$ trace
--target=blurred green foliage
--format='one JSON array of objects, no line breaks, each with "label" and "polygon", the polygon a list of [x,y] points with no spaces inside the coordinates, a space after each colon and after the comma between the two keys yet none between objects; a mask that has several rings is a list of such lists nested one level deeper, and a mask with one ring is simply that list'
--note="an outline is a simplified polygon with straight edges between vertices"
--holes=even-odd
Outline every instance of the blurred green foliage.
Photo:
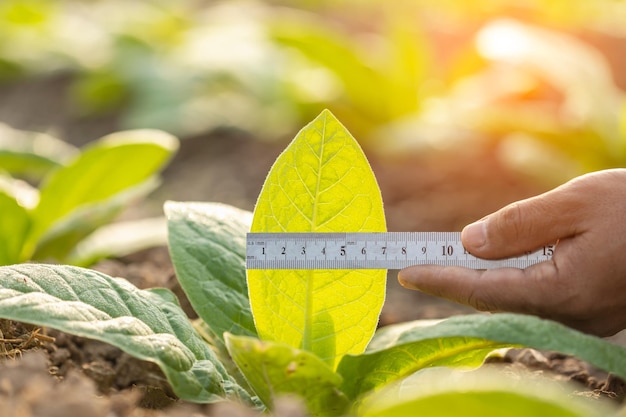
[{"label": "blurred green foliage", "polygon": [[505,163],[552,184],[587,171],[619,166],[626,162],[626,129],[624,105],[626,31],[623,24],[626,3],[607,0],[481,0],[477,1],[375,0],[276,0],[260,1],[142,0],[6,0],[0,3],[0,83],[61,72],[72,74],[71,97],[76,114],[82,118],[109,112],[119,114],[123,128],[160,128],[181,136],[201,134],[223,126],[251,131],[261,139],[285,138],[324,108],[330,108],[368,148],[386,153],[483,147],[493,150]]},{"label": "blurred green foliage", "polygon": [[[109,225],[126,207],[144,197],[159,185],[159,173],[178,149],[178,140],[169,134],[155,130],[135,130],[113,133],[93,142],[79,150],[54,137],[38,133],[21,131],[0,124],[0,265],[4,265],[30,261],[54,261],[85,265],[106,256],[125,253],[127,247],[136,247],[139,241],[144,242],[144,236],[154,237],[155,222],[145,225],[146,233],[130,222],[125,223],[126,227],[132,227],[132,234],[126,233],[125,239],[118,238],[123,234],[119,223],[114,227]],[[118,232],[107,241],[98,242],[89,239],[95,232],[108,228]],[[146,241],[145,246],[162,243]]]}]

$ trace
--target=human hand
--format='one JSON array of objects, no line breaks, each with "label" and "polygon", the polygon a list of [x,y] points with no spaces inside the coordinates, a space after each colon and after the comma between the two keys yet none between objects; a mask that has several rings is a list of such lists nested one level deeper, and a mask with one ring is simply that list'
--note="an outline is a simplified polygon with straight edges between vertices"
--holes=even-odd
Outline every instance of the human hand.
[{"label": "human hand", "polygon": [[551,243],[557,242],[552,259],[523,269],[505,268],[486,270],[475,270],[459,267],[430,265],[409,267],[400,271],[398,278],[403,286],[488,311],[505,311],[532,314],[555,320],[583,331],[607,337],[626,328],[626,169],[615,169],[588,174],[577,178],[547,193],[511,204],[479,221],[465,227],[461,236],[465,248],[476,257],[495,259],[518,255]]}]

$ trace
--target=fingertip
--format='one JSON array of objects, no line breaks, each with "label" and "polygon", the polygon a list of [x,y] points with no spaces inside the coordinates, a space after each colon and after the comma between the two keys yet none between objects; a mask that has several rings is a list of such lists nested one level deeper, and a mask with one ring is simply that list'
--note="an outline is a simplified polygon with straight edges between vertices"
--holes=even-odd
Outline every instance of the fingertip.
[{"label": "fingertip", "polygon": [[404,287],[410,289],[419,290],[434,278],[443,267],[436,265],[419,265],[405,268],[399,271],[397,278],[400,284]]},{"label": "fingertip", "polygon": [[406,288],[411,289],[416,289],[412,283],[417,272],[416,269],[420,267],[409,267],[403,269],[398,272],[397,278],[400,285]]},{"label": "fingertip", "polygon": [[532,281],[528,282],[527,271],[514,268],[503,268],[483,270],[475,270],[461,267],[449,266],[424,265],[424,266],[409,267],[399,272],[398,279],[401,285],[406,288],[420,291],[434,296],[446,298],[451,301],[470,306],[480,311],[508,311],[521,312],[528,311],[534,304],[531,300],[538,296],[533,293]]},{"label": "fingertip", "polygon": [[465,226],[461,233],[461,239],[465,247],[470,251],[474,251],[478,250],[486,245],[487,241],[486,225],[486,221],[487,220],[483,219]]}]

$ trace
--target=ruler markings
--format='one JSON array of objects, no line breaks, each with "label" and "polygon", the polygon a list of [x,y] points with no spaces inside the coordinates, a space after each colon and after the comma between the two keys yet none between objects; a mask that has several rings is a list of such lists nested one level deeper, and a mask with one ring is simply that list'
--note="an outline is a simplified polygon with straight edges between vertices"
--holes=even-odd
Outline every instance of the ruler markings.
[{"label": "ruler markings", "polygon": [[534,264],[551,259],[555,245],[547,245],[534,252],[501,260],[486,260],[475,257],[467,252],[461,243],[460,232],[382,232],[380,233],[251,233],[247,235],[246,265],[247,269],[400,269],[413,265],[430,264],[465,267],[475,269],[487,269],[503,267],[525,268]]}]

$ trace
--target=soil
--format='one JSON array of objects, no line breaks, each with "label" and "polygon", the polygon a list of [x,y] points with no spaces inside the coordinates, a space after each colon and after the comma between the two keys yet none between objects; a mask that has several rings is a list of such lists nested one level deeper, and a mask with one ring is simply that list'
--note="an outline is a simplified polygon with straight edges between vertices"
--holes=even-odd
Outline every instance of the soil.
[{"label": "soil", "polygon": [[[84,416],[98,417],[187,416],[243,416],[256,415],[251,411],[231,404],[199,405],[178,401],[158,367],[139,361],[106,344],[24,324],[0,320],[0,408],[3,416],[27,417]],[[477,149],[391,157],[384,157],[366,149],[381,188],[390,231],[452,231],[513,201],[543,192],[547,186],[526,181],[500,164],[494,147],[486,146]],[[184,140],[180,151],[164,174],[164,184],[150,199],[126,212],[127,218],[160,215],[163,200],[194,201],[218,201],[251,210],[266,174],[285,143],[263,143],[239,132],[223,131]],[[512,372],[523,371],[550,375],[556,379],[575,381],[580,389],[575,394],[596,397],[607,397],[622,404],[626,396],[626,382],[580,361],[557,353],[522,349],[509,351],[505,357],[491,360],[494,366],[505,367]],[[174,290],[189,317],[196,317],[177,282],[166,247],[157,247],[122,258],[100,262],[94,268],[110,275],[126,278],[141,288],[164,287]],[[475,313],[473,309],[402,288],[397,283],[395,272],[389,272],[387,300],[381,316],[380,326],[408,320],[442,318],[460,314]],[[95,137],[116,130],[114,117],[92,123],[69,124],[61,110],[56,116],[43,112],[39,117],[51,126],[59,126],[79,143],[87,136]],[[13,91],[11,87],[0,101],[0,120],[8,120],[13,115],[24,114],[16,95],[10,113],[6,113]],[[286,399],[275,412],[279,416],[304,416],[299,403]],[[23,104],[33,115],[42,112],[36,100]],[[14,118],[11,123],[18,128],[33,128],[32,123]],[[63,79],[55,80],[43,87],[54,92]],[[613,340],[617,343],[626,343],[622,334]]]}]

